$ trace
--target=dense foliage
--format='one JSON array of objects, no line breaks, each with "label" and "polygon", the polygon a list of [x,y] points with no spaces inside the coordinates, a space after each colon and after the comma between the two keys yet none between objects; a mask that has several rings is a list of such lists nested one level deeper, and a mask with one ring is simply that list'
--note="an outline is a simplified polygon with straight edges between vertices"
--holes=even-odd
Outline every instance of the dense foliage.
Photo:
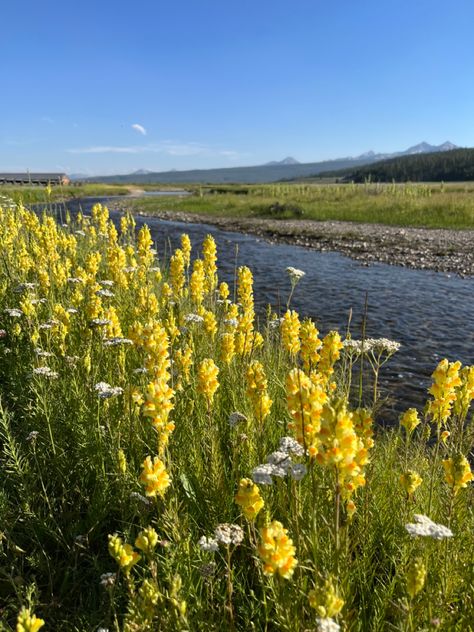
[{"label": "dense foliage", "polygon": [[358,183],[368,182],[449,182],[470,181],[474,180],[474,149],[464,148],[447,151],[403,156],[377,162],[367,166],[321,174],[321,176],[331,176]]},{"label": "dense foliage", "polygon": [[406,410],[397,429],[377,432],[376,415],[380,408],[378,376],[400,345],[390,340],[356,340],[333,331],[321,338],[314,322],[301,319],[291,307],[292,294],[304,283],[304,271],[288,268],[288,301],[282,315],[269,312],[261,329],[256,326],[252,272],[245,265],[237,269],[234,290],[219,282],[215,241],[209,235],[196,253],[186,234],[168,262],[158,258],[147,226],[136,234],[133,217],[125,214],[116,228],[101,205],[94,206],[91,217],[67,217],[64,226],[12,203],[0,211],[0,608],[1,630],[121,631],[280,630],[287,632],[354,630],[470,630],[474,616],[474,527],[471,458],[474,438],[470,407],[474,394],[474,368],[444,358],[435,369],[425,411]]}]

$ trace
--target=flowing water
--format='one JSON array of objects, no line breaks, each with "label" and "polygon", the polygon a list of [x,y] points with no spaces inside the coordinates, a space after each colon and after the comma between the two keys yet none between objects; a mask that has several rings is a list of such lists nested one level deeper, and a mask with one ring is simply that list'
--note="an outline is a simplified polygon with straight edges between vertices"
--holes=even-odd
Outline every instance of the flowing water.
[{"label": "flowing water", "polygon": [[[259,313],[263,315],[268,304],[281,313],[285,310],[290,288],[289,278],[284,270],[290,265],[307,273],[296,288],[290,305],[303,316],[311,316],[323,334],[334,328],[342,333],[346,331],[350,309],[352,313],[351,334],[360,340],[366,295],[368,299],[366,337],[386,337],[400,342],[402,347],[383,368],[381,375],[382,394],[391,396],[382,411],[382,421],[393,421],[400,411],[410,406],[423,407],[431,374],[440,359],[460,360],[464,364],[474,364],[474,279],[423,270],[415,270],[375,263],[368,267],[337,253],[323,253],[297,246],[268,243],[255,237],[226,231],[207,225],[158,220],[151,217],[136,216],[137,227],[147,223],[157,244],[158,256],[162,259],[179,245],[180,234],[189,233],[196,254],[206,234],[213,234],[218,247],[219,277],[233,287],[236,265],[248,265],[253,271],[256,303]],[[73,214],[80,204],[86,214],[94,202],[108,203],[102,198],[69,202],[70,209]],[[118,219],[120,212],[111,212],[112,219]]]}]

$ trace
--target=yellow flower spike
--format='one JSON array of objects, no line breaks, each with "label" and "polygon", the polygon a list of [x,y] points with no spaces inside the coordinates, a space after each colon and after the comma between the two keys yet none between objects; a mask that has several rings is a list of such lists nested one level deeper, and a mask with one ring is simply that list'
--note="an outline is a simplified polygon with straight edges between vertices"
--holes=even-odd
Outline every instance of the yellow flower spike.
[{"label": "yellow flower spike", "polygon": [[281,335],[283,347],[293,356],[299,352],[300,348],[300,341],[299,334],[301,325],[299,319],[298,313],[293,310],[287,310],[281,322]]},{"label": "yellow flower spike", "polygon": [[469,482],[471,482],[474,478],[473,474],[472,474],[469,462],[466,457],[460,454],[456,454],[451,458],[442,461],[445,473],[445,478],[447,483],[452,489],[454,495],[456,495],[461,488],[466,488]]},{"label": "yellow flower spike", "polygon": [[119,449],[117,455],[118,468],[120,472],[124,475],[126,474],[127,468],[127,463],[125,455],[123,449]]},{"label": "yellow flower spike", "polygon": [[325,581],[323,585],[311,590],[308,595],[309,603],[312,608],[316,610],[319,617],[324,618],[333,618],[339,614],[345,602],[338,594],[334,585],[334,581],[332,576]]},{"label": "yellow flower spike", "polygon": [[157,534],[153,527],[149,526],[139,533],[135,541],[135,547],[140,550],[147,555],[151,555],[156,547],[159,539]]},{"label": "yellow flower spike", "polygon": [[133,547],[129,544],[124,544],[121,538],[117,534],[109,535],[108,549],[109,553],[126,575],[128,574],[133,566],[141,559],[141,556],[133,550]]},{"label": "yellow flower spike", "polygon": [[450,416],[453,404],[456,399],[456,388],[461,385],[460,371],[461,365],[460,361],[451,363],[447,359],[443,359],[432,374],[433,384],[428,391],[434,398],[428,402],[427,411],[438,425],[445,425]]},{"label": "yellow flower spike", "polygon": [[328,377],[334,372],[334,364],[340,357],[340,350],[344,347],[339,334],[337,331],[331,331],[323,338],[320,354],[320,359],[318,365],[318,371],[322,374]]},{"label": "yellow flower spike", "polygon": [[219,371],[213,360],[209,358],[205,358],[198,366],[197,377],[197,391],[206,397],[209,403],[212,404],[216,390],[220,387],[217,378]]},{"label": "yellow flower spike", "polygon": [[33,614],[31,614],[30,609],[23,607],[18,615],[16,628],[16,632],[37,632],[46,622],[42,619],[37,617]]},{"label": "yellow flower spike", "polygon": [[190,278],[189,284],[189,288],[191,299],[198,308],[202,303],[204,298],[205,286],[205,281],[204,262],[200,259],[195,259],[193,266],[193,271]]},{"label": "yellow flower spike", "polygon": [[154,497],[158,495],[163,496],[170,485],[171,481],[164,464],[159,457],[154,457],[153,462],[150,456],[147,456],[143,464],[143,469],[139,479],[141,483],[145,486],[145,492],[146,496]]},{"label": "yellow flower spike", "polygon": [[268,395],[267,390],[267,380],[263,366],[259,361],[252,361],[247,370],[247,393],[252,403],[254,415],[257,420],[261,423],[268,416],[273,402]]},{"label": "yellow flower spike", "polygon": [[274,520],[268,526],[263,526],[260,530],[261,543],[258,547],[258,552],[264,564],[263,571],[265,575],[273,575],[277,573],[285,579],[290,579],[299,561],[294,556],[295,552],[295,548],[291,539],[288,535],[288,532],[279,521]]},{"label": "yellow flower spike", "polygon": [[410,408],[400,417],[400,425],[405,428],[408,435],[412,435],[411,434],[419,424],[420,422],[418,415],[418,411],[414,408]]},{"label": "yellow flower spike", "polygon": [[303,362],[303,367],[306,372],[308,372],[315,367],[320,358],[318,351],[321,347],[322,343],[318,336],[319,332],[314,323],[309,319],[305,319],[301,325],[300,332],[300,340],[301,342],[300,355]]},{"label": "yellow flower spike", "polygon": [[223,363],[229,365],[235,355],[235,346],[234,333],[227,332],[223,334],[220,338],[220,344],[221,342],[220,351],[220,357]]},{"label": "yellow flower spike", "polygon": [[286,394],[288,410],[293,420],[288,426],[295,434],[297,441],[308,449],[311,456],[315,456],[319,441],[318,434],[320,430],[323,407],[328,398],[324,388],[315,376],[311,379],[303,370],[294,368],[290,371],[286,379]]},{"label": "yellow flower spike", "polygon": [[190,265],[190,261],[191,253],[192,248],[191,241],[188,234],[181,234],[181,249],[183,254],[183,258],[186,269],[188,269]]},{"label": "yellow flower spike", "polygon": [[216,264],[217,258],[217,250],[214,238],[208,234],[204,240],[202,248],[205,279],[205,288],[207,293],[211,293],[217,286],[217,268]]},{"label": "yellow flower spike", "polygon": [[400,476],[400,483],[406,492],[409,498],[411,498],[416,490],[421,484],[423,480],[417,472],[413,470],[409,470]]},{"label": "yellow flower spike", "polygon": [[185,258],[181,249],[176,249],[170,260],[169,269],[172,289],[174,297],[178,299],[182,296],[185,283]]},{"label": "yellow flower spike", "polygon": [[456,392],[456,399],[454,403],[454,413],[461,419],[465,419],[470,407],[471,402],[474,398],[474,365],[462,368],[460,373],[461,383]]},{"label": "yellow flower spike", "polygon": [[204,331],[208,334],[211,339],[214,339],[216,333],[218,328],[216,318],[213,312],[209,310],[202,309],[200,314],[204,319],[203,323],[203,327]]},{"label": "yellow flower spike", "polygon": [[254,520],[264,505],[264,502],[260,495],[259,487],[251,480],[246,478],[240,480],[238,492],[235,497],[235,501],[242,509],[242,511],[246,519],[250,521]]},{"label": "yellow flower spike", "polygon": [[229,288],[227,283],[225,282],[221,282],[219,286],[219,296],[221,300],[227,300],[230,292],[229,293]]},{"label": "yellow flower spike", "polygon": [[406,587],[408,595],[413,599],[422,589],[424,585],[427,571],[422,558],[418,557],[412,560],[406,572]]}]

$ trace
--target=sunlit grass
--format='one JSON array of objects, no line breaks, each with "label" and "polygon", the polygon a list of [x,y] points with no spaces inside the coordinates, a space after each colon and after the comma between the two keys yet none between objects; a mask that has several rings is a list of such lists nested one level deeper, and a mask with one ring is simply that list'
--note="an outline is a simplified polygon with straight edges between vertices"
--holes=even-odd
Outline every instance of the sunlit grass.
[{"label": "sunlit grass", "polygon": [[[470,405],[474,394],[474,368],[443,360],[436,368],[425,411],[408,411],[399,427],[382,431],[375,413],[380,407],[376,378],[399,347],[394,341],[342,339],[336,331],[321,339],[313,322],[302,321],[291,308],[292,294],[304,290],[304,272],[288,268],[288,299],[285,314],[268,313],[259,330],[256,324],[252,272],[244,266],[236,271],[236,297],[218,278],[218,256],[212,236],[193,246],[185,237],[168,262],[155,252],[146,226],[136,234],[133,216],[124,216],[116,229],[102,206],[94,207],[91,218],[77,217],[60,226],[46,214],[41,218],[13,204],[0,212],[0,468],[0,583],[2,629],[35,629],[45,620],[44,630],[79,631],[91,630],[269,630],[469,630],[473,619],[473,494],[469,462],[474,442]],[[415,518],[426,514],[435,524]]]}]

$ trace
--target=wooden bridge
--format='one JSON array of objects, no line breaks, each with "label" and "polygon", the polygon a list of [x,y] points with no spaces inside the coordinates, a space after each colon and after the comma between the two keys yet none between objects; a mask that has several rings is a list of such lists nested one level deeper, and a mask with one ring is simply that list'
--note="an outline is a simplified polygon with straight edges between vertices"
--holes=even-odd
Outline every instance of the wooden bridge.
[{"label": "wooden bridge", "polygon": [[25,173],[0,173],[0,185],[19,185],[42,186],[47,186],[49,183],[51,186],[58,185],[67,185],[70,181],[68,175],[61,173],[38,173],[29,172]]}]

